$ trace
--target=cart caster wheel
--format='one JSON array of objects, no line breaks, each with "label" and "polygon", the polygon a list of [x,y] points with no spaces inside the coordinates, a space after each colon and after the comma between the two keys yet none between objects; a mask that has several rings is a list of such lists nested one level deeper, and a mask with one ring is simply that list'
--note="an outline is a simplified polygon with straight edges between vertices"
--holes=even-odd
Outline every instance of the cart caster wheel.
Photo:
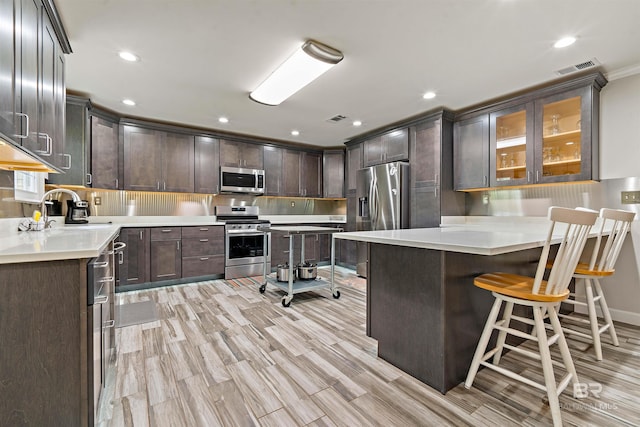
[{"label": "cart caster wheel", "polygon": [[266,289],[266,285],[264,284],[260,286],[259,289],[260,293],[264,293]]},{"label": "cart caster wheel", "polygon": [[282,302],[283,307],[290,307],[291,303],[291,300],[287,301],[286,302],[286,298],[284,298],[283,297]]},{"label": "cart caster wheel", "polygon": [[339,299],[341,295],[339,290],[338,292],[337,289],[334,294],[333,292],[333,295],[334,299]]}]

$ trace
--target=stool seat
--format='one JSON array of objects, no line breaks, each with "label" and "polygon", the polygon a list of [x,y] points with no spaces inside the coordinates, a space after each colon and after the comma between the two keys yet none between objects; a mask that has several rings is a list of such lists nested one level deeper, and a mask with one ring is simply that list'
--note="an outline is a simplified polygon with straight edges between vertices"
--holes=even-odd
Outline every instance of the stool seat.
[{"label": "stool seat", "polygon": [[[575,274],[581,275],[592,276],[598,276],[602,277],[611,276],[615,273],[615,269],[609,269],[601,270],[593,268],[590,268],[589,264],[584,262],[579,262],[575,270]],[[550,270],[553,266],[554,260],[548,262],[546,268]]]},{"label": "stool seat", "polygon": [[550,302],[560,302],[566,299],[570,293],[569,288],[558,294],[546,294],[547,281],[542,280],[539,293],[534,293],[533,289],[535,278],[531,277],[508,273],[498,272],[493,273],[488,273],[478,276],[474,280],[474,285],[480,288],[511,297],[533,301]]}]

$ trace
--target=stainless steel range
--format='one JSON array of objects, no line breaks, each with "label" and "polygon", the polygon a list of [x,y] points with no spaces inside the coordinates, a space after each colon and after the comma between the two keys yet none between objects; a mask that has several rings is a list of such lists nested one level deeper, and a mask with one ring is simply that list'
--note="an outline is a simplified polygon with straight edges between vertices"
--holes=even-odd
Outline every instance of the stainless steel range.
[{"label": "stainless steel range", "polygon": [[215,206],[216,220],[225,222],[225,279],[262,275],[265,261],[267,263],[266,270],[268,274],[271,269],[271,233],[267,231],[270,227],[270,221],[258,219],[259,208],[255,206]]}]

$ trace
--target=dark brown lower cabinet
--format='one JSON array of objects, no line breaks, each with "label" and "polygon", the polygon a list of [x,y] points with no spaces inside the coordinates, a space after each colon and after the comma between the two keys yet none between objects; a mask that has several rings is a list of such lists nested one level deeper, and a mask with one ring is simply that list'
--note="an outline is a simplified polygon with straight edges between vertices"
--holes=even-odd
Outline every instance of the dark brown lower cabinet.
[{"label": "dark brown lower cabinet", "polygon": [[[218,275],[224,275],[224,259],[225,243],[223,226],[194,226],[188,227],[121,228],[119,240],[127,244],[122,257],[122,263],[118,265],[118,286],[137,285],[154,282],[173,281],[195,277]],[[122,290],[140,289],[136,287]]]},{"label": "dark brown lower cabinet", "polygon": [[118,266],[117,286],[131,285],[148,282],[150,280],[149,269],[150,241],[150,228],[122,228],[120,232],[120,236],[118,240],[126,244],[126,246],[123,252],[122,261]]},{"label": "dark brown lower cabinet", "polygon": [[153,282],[158,281],[180,279],[182,275],[181,227],[175,227],[169,228],[163,227],[158,228],[151,228],[150,257],[150,280]]},{"label": "dark brown lower cabinet", "polygon": [[206,226],[202,227],[182,227],[182,276],[185,278],[211,275],[224,274],[224,254],[225,246],[223,226]]}]

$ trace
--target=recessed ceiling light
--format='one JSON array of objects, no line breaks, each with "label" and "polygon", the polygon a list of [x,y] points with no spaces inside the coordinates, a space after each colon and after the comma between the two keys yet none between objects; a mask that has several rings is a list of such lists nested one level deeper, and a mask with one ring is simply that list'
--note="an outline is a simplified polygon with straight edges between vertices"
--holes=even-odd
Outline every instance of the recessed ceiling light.
[{"label": "recessed ceiling light", "polygon": [[121,102],[124,104],[130,106],[135,106],[136,104],[133,100],[129,99],[125,99]]},{"label": "recessed ceiling light", "polygon": [[362,122],[360,120],[356,120],[353,122],[353,126],[358,127],[362,125]]},{"label": "recessed ceiling light", "polygon": [[219,117],[218,121],[221,123],[228,123],[229,121],[229,119],[228,118],[223,116],[224,117]]},{"label": "recessed ceiling light", "polygon": [[124,60],[127,61],[132,62],[136,62],[140,60],[140,58],[136,55],[130,52],[125,51],[121,51],[120,53],[119,51],[119,57]]},{"label": "recessed ceiling light", "polygon": [[299,136],[300,132],[297,130],[292,130],[291,133],[292,136]]},{"label": "recessed ceiling light", "polygon": [[425,99],[432,99],[436,97],[436,96],[435,92],[431,91],[427,92],[423,95],[424,100]]},{"label": "recessed ceiling light", "polygon": [[558,40],[554,45],[555,48],[563,48],[571,45],[576,42],[576,38],[571,36],[567,36],[569,37],[564,37]]}]

